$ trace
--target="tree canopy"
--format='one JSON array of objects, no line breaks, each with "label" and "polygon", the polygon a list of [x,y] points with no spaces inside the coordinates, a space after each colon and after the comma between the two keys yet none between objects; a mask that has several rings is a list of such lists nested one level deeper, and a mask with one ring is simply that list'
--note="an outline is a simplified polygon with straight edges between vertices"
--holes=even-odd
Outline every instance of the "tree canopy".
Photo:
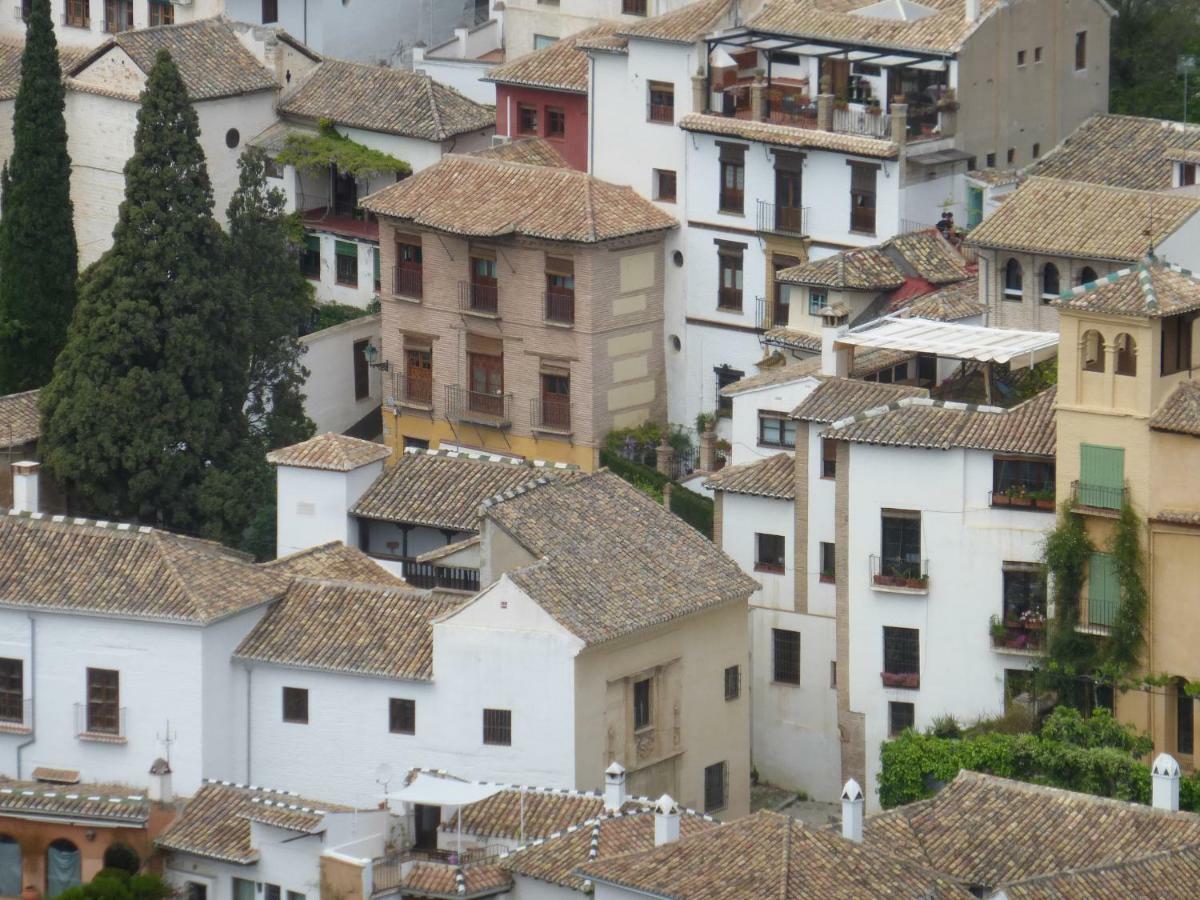
[{"label": "tree canopy", "polygon": [[[1110,109],[1113,113],[1183,120],[1183,79],[1175,69],[1180,55],[1200,55],[1200,0],[1110,0],[1119,15],[1112,20],[1111,40]],[[1188,120],[1200,122],[1200,71],[1189,79]]]}]

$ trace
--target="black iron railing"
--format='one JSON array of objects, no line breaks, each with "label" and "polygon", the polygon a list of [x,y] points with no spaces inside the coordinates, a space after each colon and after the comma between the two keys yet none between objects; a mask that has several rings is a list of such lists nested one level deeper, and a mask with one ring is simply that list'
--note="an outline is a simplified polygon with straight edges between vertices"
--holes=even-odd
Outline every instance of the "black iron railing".
[{"label": "black iron railing", "polygon": [[446,402],[447,416],[452,420],[469,422],[503,428],[510,427],[513,395],[509,393],[496,393],[472,391],[457,385],[447,385],[446,390]]},{"label": "black iron railing", "polygon": [[498,315],[498,286],[494,284],[460,281],[459,288],[460,307],[466,311],[491,315]]}]

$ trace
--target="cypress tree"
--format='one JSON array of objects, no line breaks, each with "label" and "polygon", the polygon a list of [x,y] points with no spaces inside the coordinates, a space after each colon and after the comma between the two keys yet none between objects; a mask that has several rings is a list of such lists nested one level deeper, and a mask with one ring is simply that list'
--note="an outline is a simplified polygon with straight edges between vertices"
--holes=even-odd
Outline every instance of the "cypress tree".
[{"label": "cypress tree", "polygon": [[0,223],[0,394],[41,387],[49,380],[55,359],[63,347],[76,299],[77,249],[69,190],[70,168],[64,112],[64,89],[49,0],[32,0],[21,62],[21,80],[15,103],[13,126],[14,145],[3,187],[4,199]]},{"label": "cypress tree", "polygon": [[198,495],[206,473],[229,459],[244,434],[244,380],[237,340],[243,312],[226,274],[224,236],[212,215],[212,189],[198,137],[199,123],[177,68],[167,52],[161,50],[148,77],[138,113],[133,155],[125,167],[125,192],[110,250],[81,277],[78,306],[51,382],[43,394],[43,434],[48,468],[72,493],[98,513],[189,530],[201,528]]}]

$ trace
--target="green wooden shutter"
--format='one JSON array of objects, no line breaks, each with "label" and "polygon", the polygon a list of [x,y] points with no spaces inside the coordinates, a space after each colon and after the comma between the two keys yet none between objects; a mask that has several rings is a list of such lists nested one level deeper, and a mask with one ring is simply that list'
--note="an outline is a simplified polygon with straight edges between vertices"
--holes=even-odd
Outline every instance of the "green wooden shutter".
[{"label": "green wooden shutter", "polygon": [[335,241],[335,251],[338,256],[349,256],[357,258],[358,254],[357,244],[340,241]]},{"label": "green wooden shutter", "polygon": [[1080,472],[1078,502],[1083,505],[1111,509],[1120,509],[1123,501],[1124,475],[1124,449],[1086,444],[1080,446]]},{"label": "green wooden shutter", "polygon": [[306,250],[320,254],[321,245],[320,238],[313,235],[305,235],[305,242]]},{"label": "green wooden shutter", "polygon": [[1113,626],[1120,599],[1120,591],[1115,560],[1111,555],[1103,553],[1093,553],[1090,558],[1088,573],[1088,623],[1094,625]]},{"label": "green wooden shutter", "polygon": [[969,187],[968,192],[967,227],[972,228],[981,223],[983,218],[983,192],[980,188]]}]

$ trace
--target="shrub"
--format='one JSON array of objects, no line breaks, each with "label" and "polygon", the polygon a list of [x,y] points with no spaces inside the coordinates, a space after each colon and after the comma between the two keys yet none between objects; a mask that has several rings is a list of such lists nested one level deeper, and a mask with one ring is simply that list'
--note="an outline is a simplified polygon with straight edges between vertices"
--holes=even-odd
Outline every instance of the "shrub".
[{"label": "shrub", "polygon": [[962,736],[962,730],[955,717],[949,714],[945,714],[934,718],[928,733],[935,737],[944,738],[958,738]]}]

